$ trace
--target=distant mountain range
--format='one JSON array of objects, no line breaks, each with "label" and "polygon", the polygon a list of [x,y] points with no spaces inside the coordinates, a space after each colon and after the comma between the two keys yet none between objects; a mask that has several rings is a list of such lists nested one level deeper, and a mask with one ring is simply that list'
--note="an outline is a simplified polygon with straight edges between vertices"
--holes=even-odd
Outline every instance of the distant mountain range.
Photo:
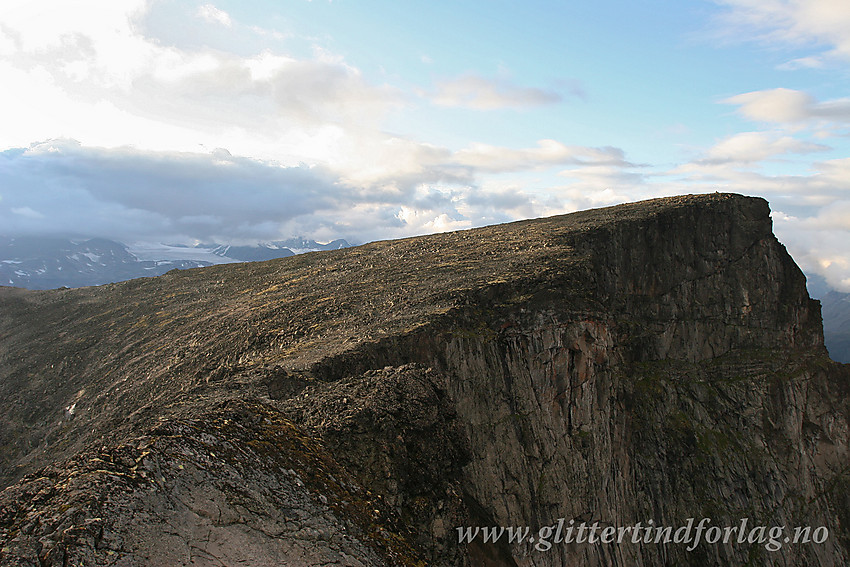
[{"label": "distant mountain range", "polygon": [[807,275],[807,287],[811,297],[820,300],[822,307],[823,324],[825,344],[833,360],[845,363],[850,363],[850,293],[839,292],[829,287],[825,279],[818,275]]},{"label": "distant mountain range", "polygon": [[315,241],[301,238],[293,238],[287,240],[271,242],[254,246],[206,245],[200,245],[195,248],[209,248],[215,254],[221,257],[242,261],[262,261],[314,251],[339,249],[349,247],[349,243],[341,239],[335,240],[326,244],[320,244]]},{"label": "distant mountain range", "polygon": [[832,359],[841,362],[850,363],[850,294],[831,291],[820,299],[822,306],[825,343]]},{"label": "distant mountain range", "polygon": [[350,245],[344,240],[335,240],[326,244],[300,238],[265,243],[254,246],[231,246],[214,243],[194,246],[154,244],[128,246],[119,242],[98,238],[85,240],[50,237],[27,237],[0,237],[0,285],[36,289],[52,289],[62,287],[81,287],[115,282],[141,277],[161,275],[170,270],[202,267],[225,263],[268,260],[313,251],[344,248]]}]

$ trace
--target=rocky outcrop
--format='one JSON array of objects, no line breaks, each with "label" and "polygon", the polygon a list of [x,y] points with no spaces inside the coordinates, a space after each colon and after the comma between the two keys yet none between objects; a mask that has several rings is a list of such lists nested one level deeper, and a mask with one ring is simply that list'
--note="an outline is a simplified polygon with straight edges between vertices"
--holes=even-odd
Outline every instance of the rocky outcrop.
[{"label": "rocky outcrop", "polygon": [[[802,274],[772,233],[768,205],[761,199],[719,194],[671,198],[462,232],[390,242],[252,265],[225,266],[85,290],[3,294],[0,326],[1,394],[16,403],[1,432],[3,476],[11,484],[0,497],[0,558],[11,564],[166,564],[517,565],[836,565],[850,562],[850,372],[825,354],[818,303],[809,299]],[[643,537],[611,543],[553,543],[558,525],[617,530],[638,525],[677,528],[704,520],[719,528],[747,525],[748,540],[662,544]],[[533,540],[458,543],[458,527],[527,527]],[[816,530],[818,543],[785,542],[797,526]],[[32,344],[51,344],[50,352],[36,351]]]},{"label": "rocky outcrop", "polygon": [[457,544],[456,527],[470,522],[464,501],[463,467],[470,460],[465,433],[446,390],[445,378],[431,369],[412,364],[367,372],[363,375],[306,388],[300,395],[288,401],[285,406],[293,420],[306,425],[320,438],[331,453],[370,491],[381,495],[384,502],[399,512],[403,521],[416,534],[413,542],[424,554],[429,563],[448,565],[464,565],[464,552]]},{"label": "rocky outcrop", "polygon": [[4,565],[230,565],[280,566],[414,564],[415,554],[399,533],[388,532],[399,524],[394,512],[375,496],[363,490],[318,446],[274,408],[260,403],[228,403],[197,419],[166,422],[144,436],[118,446],[91,449],[58,467],[50,466],[35,476],[4,491],[1,521],[5,527]]}]

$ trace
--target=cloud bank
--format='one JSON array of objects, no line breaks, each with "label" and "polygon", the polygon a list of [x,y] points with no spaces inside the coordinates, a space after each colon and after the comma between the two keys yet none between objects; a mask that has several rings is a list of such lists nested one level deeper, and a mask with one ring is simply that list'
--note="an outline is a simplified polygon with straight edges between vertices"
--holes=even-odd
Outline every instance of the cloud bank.
[{"label": "cloud bank", "polygon": [[566,164],[614,168],[630,166],[619,150],[570,147],[545,139],[534,148],[514,149],[477,145],[455,152],[439,147],[424,148],[414,143],[399,149],[399,155],[408,152],[409,161],[381,174],[370,173],[371,183],[354,183],[339,171],[316,165],[285,166],[279,163],[233,155],[223,148],[204,153],[155,152],[133,148],[93,148],[65,138],[0,153],[0,224],[8,234],[46,233],[113,238],[127,242],[143,241],[194,242],[253,242],[302,235],[320,239],[343,237],[355,242],[469,227],[578,209],[569,199],[545,199],[526,190],[481,180],[482,175],[494,171],[515,173]]}]

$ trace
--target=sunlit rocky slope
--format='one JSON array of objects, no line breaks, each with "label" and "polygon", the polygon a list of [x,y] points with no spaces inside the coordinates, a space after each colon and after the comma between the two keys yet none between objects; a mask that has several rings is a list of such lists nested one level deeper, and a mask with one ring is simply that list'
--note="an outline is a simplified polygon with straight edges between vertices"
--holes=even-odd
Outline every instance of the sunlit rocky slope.
[{"label": "sunlit rocky slope", "polygon": [[[830,361],[823,346],[819,304],[807,296],[804,276],[772,233],[768,207],[762,199],[719,194],[661,199],[568,215],[249,264],[217,266],[92,288],[35,292],[0,288],[0,478],[0,562],[4,565],[644,565],[842,565],[850,561],[850,368]],[[718,525],[811,526],[828,530],[826,541],[771,549],[760,543],[682,545],[645,543],[555,545],[547,551],[528,543],[458,543],[456,528],[467,526],[530,526],[533,531],[562,519],[617,527],[645,523],[680,527],[693,517]]]}]

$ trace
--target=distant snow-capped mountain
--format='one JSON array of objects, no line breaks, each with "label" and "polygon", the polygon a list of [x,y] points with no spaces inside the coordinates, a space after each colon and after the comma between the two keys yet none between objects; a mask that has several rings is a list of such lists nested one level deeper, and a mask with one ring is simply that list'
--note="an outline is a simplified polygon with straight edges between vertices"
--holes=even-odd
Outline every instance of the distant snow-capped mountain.
[{"label": "distant snow-capped mountain", "polygon": [[349,246],[345,240],[338,240],[325,244],[299,238],[250,246],[233,246],[210,244],[193,246],[154,244],[135,244],[131,246],[101,238],[85,240],[28,236],[12,238],[0,236],[0,285],[39,289],[98,285],[140,277],[161,275],[169,270],[202,267],[224,263],[268,260],[312,251],[344,248]]},{"label": "distant snow-capped mountain", "polygon": [[263,243],[253,246],[198,245],[210,248],[214,254],[227,258],[243,261],[261,261],[321,250],[334,250],[348,247],[349,243],[341,239],[335,240],[326,244],[320,244],[313,240],[306,240],[302,238],[295,238],[286,240]]}]

